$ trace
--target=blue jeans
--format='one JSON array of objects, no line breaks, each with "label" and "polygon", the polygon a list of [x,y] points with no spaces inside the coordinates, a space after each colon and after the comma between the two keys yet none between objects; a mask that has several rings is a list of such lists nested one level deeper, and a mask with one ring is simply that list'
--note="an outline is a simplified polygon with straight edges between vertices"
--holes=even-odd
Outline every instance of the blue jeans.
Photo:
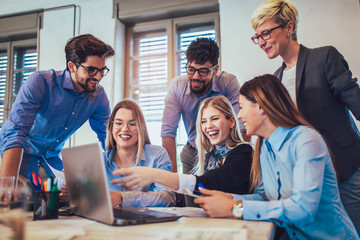
[{"label": "blue jeans", "polygon": [[360,167],[350,178],[348,181],[344,182],[339,185],[339,190],[341,199],[344,206],[357,231],[358,235],[360,235]]}]

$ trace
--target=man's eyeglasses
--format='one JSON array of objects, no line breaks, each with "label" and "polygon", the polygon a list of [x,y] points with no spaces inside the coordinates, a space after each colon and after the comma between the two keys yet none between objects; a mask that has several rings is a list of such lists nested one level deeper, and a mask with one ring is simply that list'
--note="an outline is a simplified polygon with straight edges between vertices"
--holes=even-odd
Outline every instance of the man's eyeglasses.
[{"label": "man's eyeglasses", "polygon": [[209,72],[213,70],[214,69],[216,65],[215,65],[209,69],[207,68],[203,68],[197,69],[193,67],[186,65],[185,67],[188,74],[190,75],[194,75],[196,72],[196,71],[198,72],[200,76],[205,77],[209,74]]},{"label": "man's eyeglasses", "polygon": [[95,76],[99,71],[102,77],[106,75],[109,71],[109,69],[105,66],[104,68],[100,69],[99,69],[95,67],[91,67],[93,66],[86,67],[81,64],[79,65],[84,68],[88,73],[89,76],[91,77]]},{"label": "man's eyeglasses", "polygon": [[258,44],[259,42],[259,38],[260,38],[265,41],[266,40],[270,39],[271,37],[271,35],[272,31],[283,26],[280,25],[278,26],[270,29],[266,29],[264,30],[258,35],[253,36],[251,39],[255,44]]},{"label": "man's eyeglasses", "polygon": [[118,121],[113,121],[113,128],[116,129],[122,129],[126,124],[127,126],[127,128],[131,131],[135,131],[137,126],[135,120],[125,123],[125,122],[120,120]]}]

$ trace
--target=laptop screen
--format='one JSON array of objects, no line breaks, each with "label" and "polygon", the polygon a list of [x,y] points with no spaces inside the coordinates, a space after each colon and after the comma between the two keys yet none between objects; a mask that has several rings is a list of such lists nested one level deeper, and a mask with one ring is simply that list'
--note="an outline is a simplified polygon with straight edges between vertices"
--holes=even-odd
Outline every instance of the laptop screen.
[{"label": "laptop screen", "polygon": [[75,214],[106,223],[111,224],[114,222],[113,211],[105,174],[105,169],[102,150],[100,144],[96,143],[86,145],[62,149],[62,155],[67,188],[70,200],[70,207],[72,207]]},{"label": "laptop screen", "polygon": [[109,191],[106,179],[105,171],[105,167],[101,145],[97,143],[62,149],[62,154],[65,177],[70,202],[70,206],[73,210],[75,214],[98,221],[110,224],[126,225],[167,221],[172,221],[181,217],[181,215],[166,213],[145,209],[141,209],[129,207],[121,208],[123,212],[119,214],[121,218],[115,218],[114,215]]}]

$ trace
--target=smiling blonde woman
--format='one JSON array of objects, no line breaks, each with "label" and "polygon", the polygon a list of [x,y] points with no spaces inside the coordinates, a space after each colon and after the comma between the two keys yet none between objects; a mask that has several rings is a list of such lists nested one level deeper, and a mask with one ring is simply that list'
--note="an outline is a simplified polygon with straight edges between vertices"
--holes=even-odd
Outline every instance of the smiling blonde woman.
[{"label": "smiling blonde woman", "polygon": [[230,102],[225,96],[215,96],[207,99],[203,101],[199,109],[197,121],[198,140],[197,140],[201,161],[196,169],[199,175],[183,174],[173,173],[160,170],[140,167],[121,169],[113,172],[116,175],[126,175],[128,176],[113,180],[112,184],[120,184],[130,189],[136,189],[151,183],[155,182],[177,191],[181,192],[185,189],[192,191],[197,190],[201,185],[208,189],[218,190],[236,194],[245,194],[249,193],[249,183],[252,153],[252,148],[250,144],[241,141],[235,114]]},{"label": "smiling blonde woman", "polygon": [[133,191],[127,191],[126,188],[119,185],[112,185],[111,181],[120,177],[112,175],[115,170],[132,167],[141,166],[148,168],[154,168],[161,169],[165,171],[170,171],[171,167],[171,163],[168,155],[165,149],[160,146],[151,145],[144,117],[140,108],[136,103],[130,100],[123,100],[115,106],[110,117],[108,125],[108,143],[107,150],[104,154],[104,158],[111,198],[113,206],[120,206],[147,207],[151,206],[162,207],[171,206],[175,205],[175,193],[158,184],[148,184]]},{"label": "smiling blonde woman", "polygon": [[[345,59],[333,45],[310,49],[298,43],[297,38],[298,20],[299,22],[298,12],[293,2],[285,0],[269,0],[262,3],[255,11],[251,20],[251,24],[255,32],[252,39],[265,53],[269,59],[274,59],[279,56],[283,59],[283,64],[275,73],[288,90],[292,99],[303,116],[322,136],[330,150],[339,182],[340,195],[346,210],[360,234],[360,137],[359,132],[350,114],[349,109],[358,121],[360,118],[360,89],[356,78],[354,78]],[[334,39],[340,36],[334,35]]]},{"label": "smiling blonde woman", "polygon": [[243,195],[233,195],[217,191],[199,190],[205,195],[194,200],[201,205],[210,217],[235,217],[247,220],[272,221],[285,229],[290,239],[359,239],[355,229],[341,202],[339,194],[335,171],[326,145],[321,136],[305,121],[297,110],[288,93],[278,78],[272,75],[262,75],[244,83],[240,90],[240,103],[241,109],[238,116],[244,123],[247,135],[258,135],[251,172],[252,186],[255,190],[253,194]]}]

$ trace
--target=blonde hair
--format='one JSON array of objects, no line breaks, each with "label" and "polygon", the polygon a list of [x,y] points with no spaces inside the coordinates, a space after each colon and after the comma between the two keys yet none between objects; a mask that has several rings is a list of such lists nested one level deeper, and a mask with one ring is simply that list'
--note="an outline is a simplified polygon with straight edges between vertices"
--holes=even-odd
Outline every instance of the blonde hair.
[{"label": "blonde hair", "polygon": [[115,140],[112,133],[113,127],[113,122],[116,114],[119,109],[123,108],[131,110],[134,118],[135,119],[136,127],[138,132],[137,153],[136,164],[140,164],[139,163],[143,154],[143,150],[145,145],[147,144],[151,144],[147,129],[145,120],[142,112],[139,106],[134,101],[128,100],[123,100],[116,105],[113,110],[109,120],[107,129],[108,133],[108,141],[107,150],[109,150],[113,149],[116,144]]},{"label": "blonde hair", "polygon": [[275,22],[279,24],[280,26],[285,27],[288,22],[293,22],[293,31],[291,35],[293,40],[297,40],[298,11],[295,6],[291,1],[285,0],[267,0],[259,5],[259,7],[255,10],[251,19],[251,24],[253,29],[255,29],[266,21],[274,17],[275,18]]},{"label": "blonde hair", "polygon": [[197,136],[196,140],[196,144],[198,151],[198,155],[199,159],[197,169],[197,174],[203,174],[204,170],[204,165],[205,159],[204,161],[205,154],[209,152],[215,148],[211,143],[201,128],[201,123],[204,110],[209,107],[213,107],[223,113],[226,119],[230,120],[232,118],[234,119],[235,125],[230,129],[230,133],[226,141],[226,148],[232,149],[242,142],[238,124],[235,113],[230,102],[226,97],[222,96],[214,96],[216,97],[211,97],[204,100],[201,104],[198,113],[196,123]]},{"label": "blonde hair", "polygon": [[[240,95],[244,96],[248,101],[259,104],[269,119],[275,126],[279,126],[285,128],[292,128],[301,125],[310,126],[302,116],[291,99],[288,92],[281,82],[275,75],[266,74],[265,75],[259,76],[251,80],[244,83],[240,90]],[[250,191],[254,190],[261,180],[260,155],[260,150],[263,139],[264,138],[259,136],[256,143],[255,148],[250,175]]]}]

